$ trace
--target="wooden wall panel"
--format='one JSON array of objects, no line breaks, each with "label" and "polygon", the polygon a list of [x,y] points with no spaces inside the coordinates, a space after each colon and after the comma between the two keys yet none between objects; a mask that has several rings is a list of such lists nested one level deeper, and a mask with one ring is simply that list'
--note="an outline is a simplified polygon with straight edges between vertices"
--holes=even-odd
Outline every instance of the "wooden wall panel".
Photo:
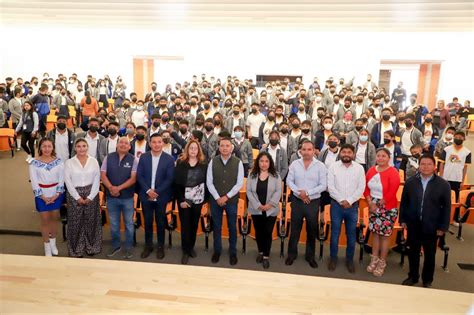
[{"label": "wooden wall panel", "polygon": [[133,61],[134,84],[134,92],[137,93],[138,98],[140,99],[144,97],[143,78],[143,69],[144,71],[143,62],[144,60],[141,58],[134,58]]},{"label": "wooden wall panel", "polygon": [[426,100],[424,96],[425,94],[425,88],[428,65],[426,64],[420,64],[418,82],[417,94],[418,96],[418,102],[422,104],[426,104]]},{"label": "wooden wall panel", "polygon": [[432,64],[431,79],[429,92],[428,103],[428,107],[430,110],[434,108],[436,104],[438,92],[439,85],[440,75],[441,64],[437,63],[439,64]]}]

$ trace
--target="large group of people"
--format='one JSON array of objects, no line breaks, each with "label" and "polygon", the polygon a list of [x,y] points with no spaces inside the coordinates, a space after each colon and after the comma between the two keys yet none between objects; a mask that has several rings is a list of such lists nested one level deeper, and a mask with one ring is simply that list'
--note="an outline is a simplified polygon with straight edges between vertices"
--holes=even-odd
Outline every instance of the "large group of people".
[{"label": "large group of people", "polygon": [[[267,82],[259,93],[253,81],[228,76],[226,80],[194,76],[191,81],[167,86],[163,93],[158,92],[156,82],[142,100],[134,91],[127,98],[125,85],[119,76],[114,85],[108,76],[98,80],[89,75],[84,83],[74,74],[67,79],[62,73],[55,80],[45,73],[41,81],[35,76],[29,82],[10,78],[0,85],[1,126],[14,128],[18,150],[23,149],[27,154],[36,207],[40,214],[45,256],[58,255],[56,243],[56,222],[60,206],[66,202],[68,221],[67,235],[69,255],[75,258],[102,252],[102,233],[99,191],[104,188],[113,246],[107,257],[123,254],[124,259],[133,257],[135,194],[144,216],[145,245],[140,258],[147,258],[155,249],[158,260],[165,257],[166,206],[176,201],[181,225],[182,264],[197,256],[195,249],[196,235],[203,205],[208,203],[213,227],[213,246],[212,263],[218,263],[222,253],[222,225],[225,211],[229,234],[229,264],[237,264],[237,213],[240,192],[246,180],[247,209],[255,228],[258,253],[256,261],[268,269],[274,227],[286,187],[291,191],[291,224],[286,265],[291,265],[298,256],[298,244],[304,220],[306,225],[305,259],[312,268],[318,267],[315,257],[315,241],[319,231],[319,219],[326,206],[330,205],[331,231],[329,270],[337,269],[339,239],[344,221],[347,240],[345,263],[348,272],[355,273],[354,255],[360,198],[367,200],[370,215],[368,228],[373,234],[372,255],[366,271],[380,278],[387,267],[388,241],[397,221],[408,230],[410,274],[403,284],[412,285],[419,281],[419,253],[423,246],[425,260],[422,275],[423,285],[430,287],[433,280],[436,241],[448,230],[451,210],[451,190],[455,190],[457,198],[472,154],[463,144],[468,115],[472,112],[468,99],[462,106],[455,97],[449,105],[440,99],[433,110],[418,103],[416,94],[407,95],[402,83],[390,94],[375,83],[369,74],[366,82],[358,87],[351,81],[329,79],[320,83],[316,77],[306,89],[300,78],[293,82],[288,79]],[[398,170],[403,170],[405,182],[401,200],[396,200],[401,177]],[[57,115],[55,126],[47,131],[48,115]],[[122,217],[125,228],[125,244],[121,244],[120,225]],[[157,246],[153,245],[154,224],[156,224]]]}]

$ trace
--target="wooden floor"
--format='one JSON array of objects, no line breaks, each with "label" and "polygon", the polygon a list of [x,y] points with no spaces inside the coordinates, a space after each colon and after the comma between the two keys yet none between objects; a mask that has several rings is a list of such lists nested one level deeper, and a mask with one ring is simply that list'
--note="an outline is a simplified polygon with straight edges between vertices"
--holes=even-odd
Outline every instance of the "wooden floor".
[{"label": "wooden floor", "polygon": [[179,313],[188,312],[209,314],[217,312],[236,313],[362,313],[384,314],[391,313],[466,314],[474,299],[474,294],[349,280],[265,272],[165,264],[67,258],[13,255],[0,255],[1,314],[17,312],[52,313],[108,313],[166,312]]}]

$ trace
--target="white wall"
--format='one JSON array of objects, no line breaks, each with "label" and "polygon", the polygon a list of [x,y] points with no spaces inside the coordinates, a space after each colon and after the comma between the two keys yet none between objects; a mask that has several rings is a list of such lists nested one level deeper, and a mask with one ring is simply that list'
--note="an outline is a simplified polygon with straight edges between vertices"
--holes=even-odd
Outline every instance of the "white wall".
[{"label": "white wall", "polygon": [[[236,30],[212,31],[167,32],[130,30],[55,29],[9,28],[3,26],[0,30],[2,34],[10,34],[29,41],[28,45],[7,44],[1,49],[0,78],[20,76],[29,80],[33,75],[40,76],[46,71],[53,76],[60,72],[69,75],[75,71],[82,79],[89,73],[99,78],[108,73],[112,79],[121,74],[131,91],[133,83],[133,56],[154,55],[183,56],[186,71],[191,75],[204,73],[224,79],[227,74],[236,75],[242,78],[255,78],[255,74],[274,74],[303,75],[305,83],[309,83],[315,75],[323,82],[328,76],[349,78],[355,75],[357,84],[365,82],[366,73],[371,73],[377,82],[380,60],[445,60],[442,64],[439,97],[447,99],[457,96],[462,100],[474,97],[472,49],[464,45],[473,42],[471,33],[341,33],[240,31]],[[154,80],[160,82],[159,71]]]}]

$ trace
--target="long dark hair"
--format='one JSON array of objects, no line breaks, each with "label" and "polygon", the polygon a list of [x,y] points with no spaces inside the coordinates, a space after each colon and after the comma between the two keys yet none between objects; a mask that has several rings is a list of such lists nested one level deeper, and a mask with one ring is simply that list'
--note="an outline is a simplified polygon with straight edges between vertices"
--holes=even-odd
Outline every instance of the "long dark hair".
[{"label": "long dark hair", "polygon": [[275,164],[272,157],[268,152],[264,151],[263,151],[258,154],[252,169],[250,173],[251,176],[255,178],[256,177],[260,174],[260,168],[259,163],[260,159],[264,156],[268,158],[270,163],[269,166],[268,172],[275,177],[277,177],[277,173],[275,168]]},{"label": "long dark hair", "polygon": [[[33,103],[29,101],[25,101],[23,104],[23,111],[25,119],[27,116],[31,119],[33,119],[33,114],[35,111],[35,107]],[[26,104],[30,105],[30,110],[28,111],[25,110],[24,107]]]}]

